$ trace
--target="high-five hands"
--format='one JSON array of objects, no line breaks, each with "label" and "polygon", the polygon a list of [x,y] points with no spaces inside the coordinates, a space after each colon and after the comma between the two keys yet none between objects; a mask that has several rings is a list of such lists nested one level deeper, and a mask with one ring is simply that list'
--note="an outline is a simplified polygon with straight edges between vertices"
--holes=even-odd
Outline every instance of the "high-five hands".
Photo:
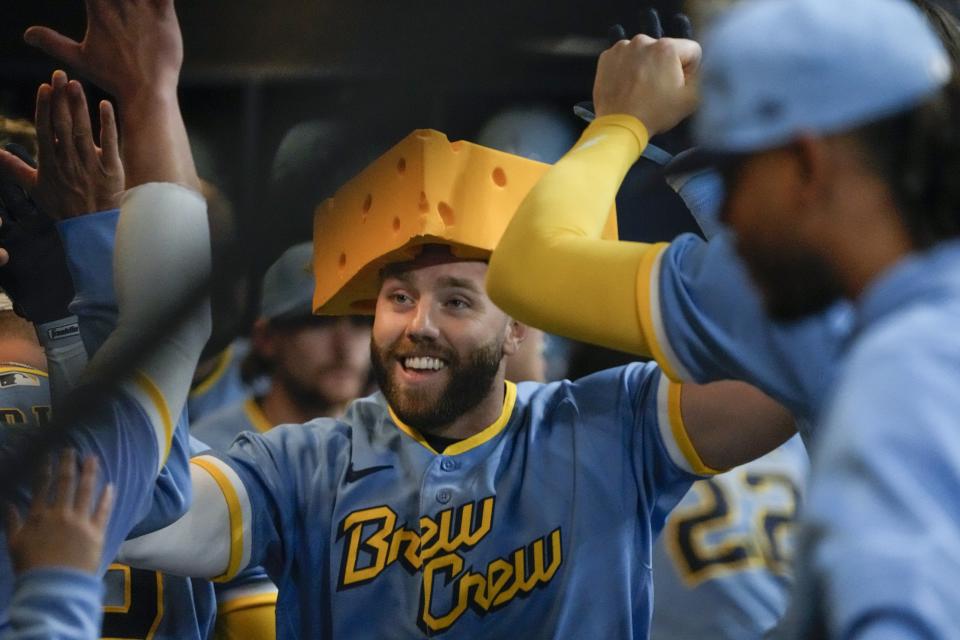
[{"label": "high-five hands", "polygon": [[100,104],[101,130],[101,147],[95,145],[85,96],[79,83],[69,80],[63,71],[56,71],[50,84],[41,85],[37,97],[36,122],[38,145],[38,165],[34,163],[25,150],[14,145],[0,151],[0,284],[13,301],[16,312],[37,325],[67,317],[74,292],[60,237],[54,225],[55,221],[117,207],[124,185],[124,172],[119,156],[116,125],[112,106],[106,100]]},{"label": "high-five hands", "polygon": [[24,35],[25,41],[74,68],[82,75],[120,100],[121,104],[138,96],[176,87],[183,58],[183,44],[173,0],[85,0],[87,24],[83,40],[78,42],[47,27],[31,26]]},{"label": "high-five hands", "polygon": [[55,71],[50,84],[43,83],[37,92],[36,123],[38,146],[37,167],[7,150],[0,150],[0,175],[17,183],[28,193],[42,211],[59,220],[117,207],[124,185],[124,174],[120,159],[116,123],[112,105],[106,101],[100,102],[100,146],[95,145],[85,94],[79,82],[69,79],[63,71]]}]

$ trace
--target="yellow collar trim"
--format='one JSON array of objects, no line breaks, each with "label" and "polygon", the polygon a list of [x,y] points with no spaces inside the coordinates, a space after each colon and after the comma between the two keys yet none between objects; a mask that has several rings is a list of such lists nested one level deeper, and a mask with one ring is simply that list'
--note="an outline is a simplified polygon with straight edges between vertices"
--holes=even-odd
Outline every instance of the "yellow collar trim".
[{"label": "yellow collar trim", "polygon": [[[451,456],[464,453],[485,443],[498,435],[506,426],[513,412],[516,402],[516,385],[509,381],[505,381],[505,394],[503,406],[501,413],[497,420],[481,431],[466,439],[447,447],[442,453]],[[389,415],[398,428],[433,453],[438,455],[441,453],[433,449],[418,430],[402,422],[388,405]]]},{"label": "yellow collar trim", "polygon": [[48,373],[35,368],[17,363],[8,362],[0,364],[0,373],[6,373],[19,372],[34,375],[45,378],[49,378]]},{"label": "yellow collar trim", "polygon": [[267,431],[275,426],[266,416],[256,401],[255,397],[251,396],[245,400],[243,406],[244,412],[254,427],[261,433]]},{"label": "yellow collar trim", "polygon": [[230,345],[217,356],[217,363],[213,372],[198,385],[189,392],[189,398],[197,397],[204,394],[208,391],[222,378],[233,358],[233,345]]}]

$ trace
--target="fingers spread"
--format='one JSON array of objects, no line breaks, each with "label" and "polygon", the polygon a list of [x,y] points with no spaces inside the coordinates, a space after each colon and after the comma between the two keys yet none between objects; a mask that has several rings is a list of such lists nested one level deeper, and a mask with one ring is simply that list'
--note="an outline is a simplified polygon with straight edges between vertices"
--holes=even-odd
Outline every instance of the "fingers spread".
[{"label": "fingers spread", "polygon": [[111,513],[114,501],[115,492],[112,484],[108,483],[104,488],[94,513],[91,519],[93,524],[101,531],[105,529]]},{"label": "fingers spread", "polygon": [[39,88],[37,94],[35,117],[35,123],[37,132],[38,150],[38,164],[46,165],[53,162],[55,144],[52,121],[52,105],[53,87],[49,84],[43,83]]},{"label": "fingers spread", "polygon": [[24,40],[28,45],[38,48],[53,57],[63,62],[69,66],[80,67],[80,44],[73,40],[49,28],[40,26],[32,26],[24,33]]},{"label": "fingers spread", "polygon": [[57,477],[56,494],[54,497],[54,506],[61,510],[66,511],[73,507],[76,485],[75,481],[76,475],[76,455],[75,451],[71,449],[67,449],[61,455]]},{"label": "fingers spread", "polygon": [[70,140],[65,142],[74,146],[77,155],[85,165],[92,166],[97,160],[97,153],[93,138],[90,117],[85,95],[81,85],[77,80],[71,80],[67,86],[66,90],[72,125],[72,136]]},{"label": "fingers spread", "polygon": [[67,75],[59,70],[54,72],[52,80],[53,91],[51,103],[51,118],[56,145],[55,150],[60,155],[73,151],[72,145],[63,144],[72,137],[72,120],[66,95]]},{"label": "fingers spread", "polygon": [[84,515],[89,514],[91,511],[98,473],[98,461],[96,457],[92,456],[88,456],[83,461],[81,472],[74,502],[74,509]]},{"label": "fingers spread", "polygon": [[52,468],[50,460],[48,456],[38,473],[34,483],[33,494],[33,499],[30,510],[31,514],[35,514],[42,510],[46,507],[49,500],[49,494],[52,482]]},{"label": "fingers spread", "polygon": [[122,170],[122,166],[119,149],[116,119],[112,103],[105,100],[100,102],[100,134],[101,160],[105,168],[113,174]]}]

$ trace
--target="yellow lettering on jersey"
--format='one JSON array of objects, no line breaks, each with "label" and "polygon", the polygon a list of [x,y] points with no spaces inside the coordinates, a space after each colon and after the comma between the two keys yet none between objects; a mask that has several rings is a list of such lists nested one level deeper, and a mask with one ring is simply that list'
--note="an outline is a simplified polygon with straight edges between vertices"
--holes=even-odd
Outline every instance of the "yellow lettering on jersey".
[{"label": "yellow lettering on jersey", "polygon": [[8,425],[25,424],[26,421],[24,413],[18,408],[14,407],[8,408],[0,408],[0,417],[4,423]]},{"label": "yellow lettering on jersey", "polygon": [[[486,613],[508,604],[516,597],[529,594],[539,586],[546,584],[554,577],[562,563],[562,547],[561,532],[559,528],[549,534],[549,558],[545,538],[539,538],[527,547],[514,550],[511,559],[496,559],[488,565],[486,573],[463,572],[463,560],[457,553],[441,556],[429,561],[424,568],[420,618],[421,626],[432,632],[443,632],[455,624],[469,606],[479,612]],[[441,615],[434,614],[433,599],[439,585],[451,584],[451,580],[454,592],[453,605],[448,612]]]},{"label": "yellow lettering on jersey", "polygon": [[50,423],[51,413],[51,407],[47,405],[39,405],[30,407],[35,417],[37,424],[44,425]]},{"label": "yellow lettering on jersey", "polygon": [[[477,502],[469,502],[457,508],[445,509],[432,518],[421,517],[418,532],[398,525],[396,513],[386,505],[354,511],[344,518],[339,529],[339,538],[345,538],[338,591],[358,587],[373,580],[398,561],[410,575],[422,572],[422,594],[418,623],[426,631],[439,632],[450,628],[470,608],[481,614],[497,609],[551,581],[562,564],[562,542],[559,528],[502,558],[497,558],[489,563],[485,572],[466,571],[463,553],[478,545],[492,531],[495,497],[489,497]],[[453,603],[446,612],[437,615],[438,601]],[[451,589],[445,598],[435,598],[440,589]]]},{"label": "yellow lettering on jersey", "polygon": [[[390,545],[387,538],[392,533],[396,523],[396,515],[388,506],[382,506],[351,513],[344,521],[341,530],[350,533],[347,555],[348,561],[343,563],[343,584],[348,585],[367,582],[373,579],[385,568]],[[373,554],[373,563],[362,569],[358,567],[359,553],[362,546],[368,554]],[[374,533],[365,540],[361,541],[365,524],[374,524],[378,527]]]}]

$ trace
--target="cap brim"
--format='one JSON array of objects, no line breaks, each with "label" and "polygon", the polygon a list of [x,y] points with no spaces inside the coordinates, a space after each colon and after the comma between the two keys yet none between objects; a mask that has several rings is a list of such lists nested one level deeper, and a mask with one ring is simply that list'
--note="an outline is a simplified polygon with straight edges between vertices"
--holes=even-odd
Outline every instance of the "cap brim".
[{"label": "cap brim", "polygon": [[666,176],[673,176],[694,174],[709,170],[721,170],[726,167],[737,162],[747,155],[746,153],[713,151],[696,147],[680,153],[663,169]]}]

